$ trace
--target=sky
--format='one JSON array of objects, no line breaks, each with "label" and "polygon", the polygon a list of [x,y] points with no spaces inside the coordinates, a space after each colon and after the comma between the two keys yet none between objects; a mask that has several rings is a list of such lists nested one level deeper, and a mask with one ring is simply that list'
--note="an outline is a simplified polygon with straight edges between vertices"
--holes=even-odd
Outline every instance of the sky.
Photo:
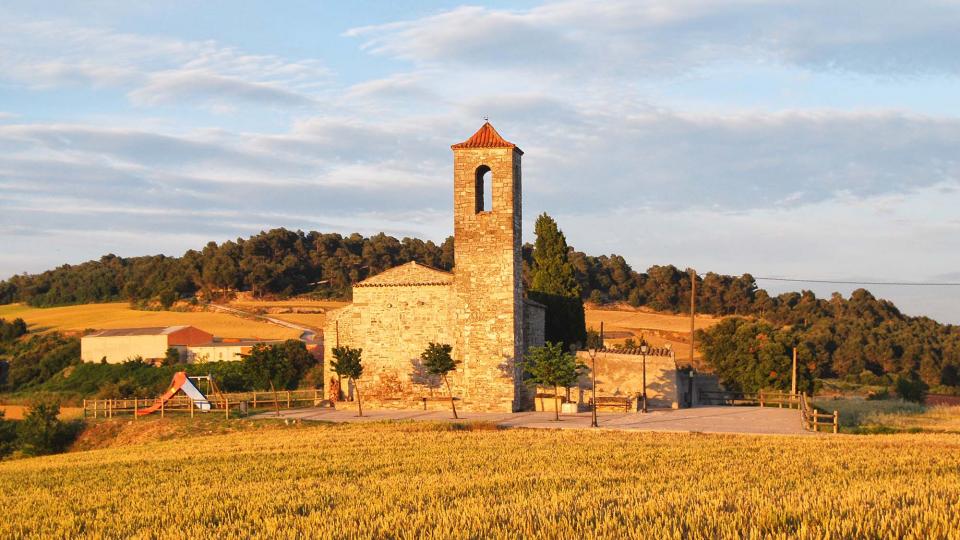
[{"label": "sky", "polygon": [[[546,211],[558,221],[572,246],[593,255],[619,253],[638,271],[659,263],[733,275],[884,282],[960,282],[960,1],[689,0],[459,3],[398,1],[158,2],[92,1],[0,3],[0,278],[97,258],[101,255],[181,254],[186,250],[279,227],[326,232],[378,232],[440,241],[452,233],[452,144],[466,139],[488,118],[501,134],[524,149],[524,235],[530,242],[535,216]],[[905,312],[960,324],[960,287],[868,286],[876,295],[894,301]],[[824,297],[834,290],[847,294],[857,286],[757,281],[773,293],[807,288]]]}]

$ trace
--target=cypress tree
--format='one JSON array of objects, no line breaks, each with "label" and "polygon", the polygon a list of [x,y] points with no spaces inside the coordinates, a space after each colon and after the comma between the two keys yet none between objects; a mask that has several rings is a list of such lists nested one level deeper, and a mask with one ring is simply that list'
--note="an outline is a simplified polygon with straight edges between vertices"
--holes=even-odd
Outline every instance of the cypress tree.
[{"label": "cypress tree", "polygon": [[568,346],[582,344],[586,340],[585,317],[580,285],[576,280],[573,267],[569,261],[568,255],[569,249],[565,237],[554,219],[545,213],[538,217],[535,226],[536,239],[534,247],[531,277],[530,298],[547,306],[546,321],[546,340],[555,343],[561,342]]}]

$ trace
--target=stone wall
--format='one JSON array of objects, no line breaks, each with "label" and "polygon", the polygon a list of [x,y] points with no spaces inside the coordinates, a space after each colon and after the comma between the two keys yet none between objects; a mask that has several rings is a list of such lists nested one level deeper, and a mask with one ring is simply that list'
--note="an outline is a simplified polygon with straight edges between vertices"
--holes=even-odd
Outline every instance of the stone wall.
[{"label": "stone wall", "polygon": [[[627,396],[636,398],[643,392],[643,356],[638,354],[627,354],[607,351],[597,353],[596,359],[597,379],[597,396]],[[679,408],[681,404],[681,397],[676,363],[672,355],[654,355],[648,354],[646,359],[648,407]],[[581,381],[579,392],[582,402],[589,401],[591,380],[588,374]],[[586,366],[591,366],[591,360],[587,351],[580,351],[577,356]]]},{"label": "stone wall", "polygon": [[[333,348],[338,343],[361,348],[364,368],[361,391],[363,399],[391,401],[411,401],[430,394],[436,383],[423,376],[419,367],[419,356],[430,342],[453,343],[453,317],[452,286],[439,284],[434,285],[385,286],[381,287],[354,287],[354,304],[330,313],[325,328],[325,376],[328,383],[333,373],[329,367]],[[463,391],[461,371],[450,376],[455,395]],[[434,393],[441,391],[446,396],[446,390],[435,389]],[[345,381],[342,388],[349,390]]]},{"label": "stone wall", "polygon": [[546,308],[540,304],[524,300],[524,345],[523,350],[525,351],[532,347],[544,346],[545,340]]}]

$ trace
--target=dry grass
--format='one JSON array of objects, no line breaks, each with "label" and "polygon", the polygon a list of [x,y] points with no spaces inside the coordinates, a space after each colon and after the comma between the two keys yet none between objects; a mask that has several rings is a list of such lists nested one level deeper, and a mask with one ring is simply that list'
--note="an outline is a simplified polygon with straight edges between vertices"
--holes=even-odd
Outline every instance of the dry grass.
[{"label": "dry grass", "polygon": [[7,318],[21,317],[29,324],[32,330],[55,330],[78,332],[87,329],[101,329],[179,325],[192,325],[221,337],[276,339],[290,339],[299,337],[298,331],[259,321],[249,320],[224,313],[204,312],[141,311],[131,309],[127,303],[101,303],[49,308],[34,308],[19,304],[0,306],[0,317]]},{"label": "dry grass", "polygon": [[230,305],[240,308],[309,308],[330,310],[339,308],[350,303],[349,302],[332,300],[288,299],[290,300],[239,300],[231,301]]},{"label": "dry grass", "polygon": [[291,299],[293,300],[271,301],[243,300],[230,302],[230,306],[249,311],[266,310],[288,310],[295,311],[299,309],[324,311],[320,313],[266,313],[267,316],[281,320],[322,330],[326,321],[326,312],[337,309],[349,304],[349,302],[326,300],[317,300]]},{"label": "dry grass", "polygon": [[[29,409],[29,406],[19,405],[0,405],[0,411],[3,411],[5,420],[17,420],[22,419]],[[68,420],[81,418],[83,412],[81,407],[61,407],[59,419]]]},{"label": "dry grass", "polygon": [[528,430],[470,430],[419,423],[415,424],[303,425],[204,437],[181,438],[133,446],[0,463],[0,537],[9,538],[251,538],[617,538],[956,538],[960,525],[960,470],[956,465],[960,441],[954,436],[770,437]]},{"label": "dry grass", "polygon": [[[587,327],[599,330],[602,321],[606,333],[615,337],[607,340],[608,344],[620,344],[631,335],[636,341],[642,336],[651,346],[658,347],[669,345],[685,358],[689,347],[689,337],[690,321],[689,316],[658,313],[649,311],[629,308],[599,308],[587,305],[586,314]],[[723,318],[706,315],[696,316],[695,324],[697,329],[706,329],[716,324]]]},{"label": "dry grass", "polygon": [[920,431],[960,433],[960,406],[937,406],[929,407],[900,399],[870,400],[859,397],[847,397],[843,398],[819,398],[813,401],[817,407],[825,411],[838,410],[842,426],[865,432]]},{"label": "dry grass", "polygon": [[861,423],[866,426],[881,426],[903,431],[916,430],[960,433],[960,406],[936,406],[919,413],[906,411],[898,412],[876,412],[866,416]]}]

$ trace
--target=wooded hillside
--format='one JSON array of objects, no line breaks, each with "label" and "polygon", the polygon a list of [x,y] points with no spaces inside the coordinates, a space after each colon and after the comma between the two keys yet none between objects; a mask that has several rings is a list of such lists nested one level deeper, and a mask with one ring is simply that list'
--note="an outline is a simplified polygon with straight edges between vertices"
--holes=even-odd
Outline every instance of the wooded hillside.
[{"label": "wooded hillside", "polygon": [[[79,265],[66,265],[40,274],[16,276],[0,284],[0,303],[23,302],[36,306],[127,300],[136,303],[158,302],[166,306],[202,291],[208,298],[239,290],[251,291],[254,295],[280,297],[306,293],[326,298],[348,298],[352,284],[394,266],[414,260],[446,271],[453,267],[453,237],[440,244],[407,238],[401,240],[382,234],[369,237],[276,229],[244,239],[208,244],[201,250],[190,250],[180,257],[159,256],[126,258],[110,255]],[[892,304],[860,288],[847,299],[836,293],[830,299],[818,298],[810,291],[785,293],[774,297],[758,287],[752,275],[730,276],[708,273],[697,277],[698,311],[705,314],[745,316],[761,320],[765,327],[751,329],[752,335],[768,337],[772,331],[790,334],[773,336],[786,347],[799,344],[804,368],[813,377],[841,377],[858,380],[891,373],[920,377],[928,386],[956,387],[960,362],[960,327],[944,325],[925,317],[907,317]],[[621,255],[590,256],[571,248],[569,258],[584,299],[598,304],[622,302],[666,312],[683,313],[689,309],[690,274],[671,265],[650,267],[646,272],[635,272]],[[709,331],[716,341],[742,327],[719,325]],[[529,281],[534,247],[524,246],[524,280]]]}]

